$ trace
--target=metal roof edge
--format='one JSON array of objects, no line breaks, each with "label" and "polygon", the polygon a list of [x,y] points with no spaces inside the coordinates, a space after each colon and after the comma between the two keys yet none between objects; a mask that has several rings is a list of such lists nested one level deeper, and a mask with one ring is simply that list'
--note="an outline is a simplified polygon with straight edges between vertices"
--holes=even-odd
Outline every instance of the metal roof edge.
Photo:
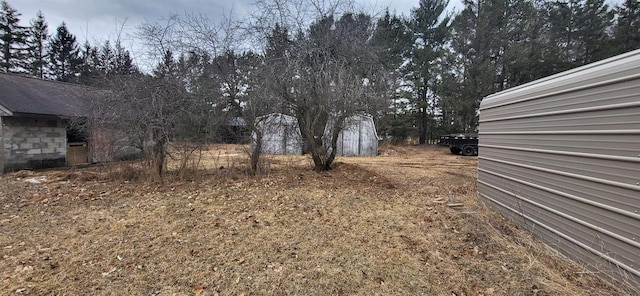
[{"label": "metal roof edge", "polygon": [[15,117],[24,117],[45,118],[67,118],[80,117],[84,117],[82,116],[78,116],[59,114],[39,113],[18,112],[13,112],[12,116]]},{"label": "metal roof edge", "polygon": [[[585,74],[600,70],[615,69],[616,72],[620,72],[622,67],[626,70],[640,67],[640,49],[638,49],[599,61],[585,65],[549,76],[536,80],[511,88],[487,96],[481,101],[480,110],[495,107],[501,103],[517,96],[517,94],[526,92],[528,90],[534,90],[538,88],[546,87],[550,88],[551,84],[564,84],[568,80],[575,79],[574,84],[593,78]],[[600,83],[606,83],[602,81]]]},{"label": "metal roof edge", "polygon": [[47,79],[18,74],[12,73],[0,73],[0,75],[4,75],[23,78],[28,79],[39,81],[42,81],[46,83],[50,83],[64,85],[68,86],[75,87],[83,88],[91,90],[104,90],[102,89],[97,87],[80,84],[75,83],[71,82],[62,81]]},{"label": "metal roof edge", "polygon": [[12,116],[14,115],[13,112],[1,104],[0,105],[0,116]]}]

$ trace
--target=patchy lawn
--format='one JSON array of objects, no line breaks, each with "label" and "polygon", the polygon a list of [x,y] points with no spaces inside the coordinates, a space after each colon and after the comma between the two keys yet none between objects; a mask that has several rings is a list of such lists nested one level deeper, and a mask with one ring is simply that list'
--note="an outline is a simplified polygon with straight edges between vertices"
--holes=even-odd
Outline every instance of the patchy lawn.
[{"label": "patchy lawn", "polygon": [[487,208],[478,200],[475,184],[477,158],[450,155],[447,149],[416,147],[385,147],[378,158],[339,158],[333,171],[322,173],[311,172],[311,162],[304,156],[271,156],[265,158],[265,176],[250,177],[243,173],[244,157],[241,150],[232,146],[221,146],[209,151],[203,164],[206,169],[197,173],[199,181],[180,181],[177,176],[170,176],[164,185],[138,181],[121,181],[134,173],[131,164],[97,166],[83,169],[12,173],[0,177],[0,257],[0,294],[147,295],[618,295],[623,293],[607,285],[583,268],[557,255],[526,233]]}]

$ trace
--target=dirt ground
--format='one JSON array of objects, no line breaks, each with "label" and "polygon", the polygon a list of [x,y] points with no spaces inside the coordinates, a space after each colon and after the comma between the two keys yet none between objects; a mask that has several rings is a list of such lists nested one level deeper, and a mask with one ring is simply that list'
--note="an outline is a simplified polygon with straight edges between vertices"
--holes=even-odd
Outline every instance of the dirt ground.
[{"label": "dirt ground", "polygon": [[136,164],[102,165],[79,169],[31,172],[23,171],[0,176],[0,295],[51,295],[593,295],[621,295],[625,294],[595,277],[590,271],[563,258],[485,206],[477,197],[475,183],[477,158],[450,155],[446,149],[414,146],[384,146],[378,158],[338,158],[333,171],[313,173],[311,161],[305,156],[268,156],[264,158],[264,175],[254,178],[244,172],[246,157],[238,146],[216,146],[206,154],[200,169],[189,179],[169,176],[163,185],[134,179]]}]

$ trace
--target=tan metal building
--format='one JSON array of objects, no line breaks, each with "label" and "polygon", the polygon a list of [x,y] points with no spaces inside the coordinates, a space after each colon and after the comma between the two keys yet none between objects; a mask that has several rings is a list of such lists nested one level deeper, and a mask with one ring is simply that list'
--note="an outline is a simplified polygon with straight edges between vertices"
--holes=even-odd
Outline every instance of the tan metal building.
[{"label": "tan metal building", "polygon": [[488,204],[538,236],[551,247],[626,285],[631,293],[640,293],[640,50],[631,52],[542,79],[486,97],[480,105],[478,181],[478,193]]}]

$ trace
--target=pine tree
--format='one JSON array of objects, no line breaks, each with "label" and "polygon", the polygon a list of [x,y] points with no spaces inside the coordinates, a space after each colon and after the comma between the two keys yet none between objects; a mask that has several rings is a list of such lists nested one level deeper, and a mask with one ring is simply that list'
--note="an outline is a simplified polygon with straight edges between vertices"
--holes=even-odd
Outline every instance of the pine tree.
[{"label": "pine tree", "polygon": [[605,0],[585,0],[580,7],[578,16],[579,26],[579,39],[583,48],[583,55],[581,60],[582,64],[594,62],[608,57],[612,55],[611,40],[609,33],[612,27],[613,13],[605,2]]},{"label": "pine tree", "polygon": [[99,85],[116,76],[139,74],[139,70],[134,64],[128,51],[117,42],[113,47],[111,42],[107,40],[101,47],[92,46],[87,41],[80,52],[81,63],[79,79],[80,83],[90,85]]},{"label": "pine tree", "polygon": [[100,83],[103,77],[101,69],[101,61],[99,55],[98,49],[92,45],[87,41],[84,45],[80,51],[79,55],[80,59],[80,63],[78,67],[79,73],[78,79],[78,83],[86,85],[96,85]]},{"label": "pine tree", "polygon": [[122,46],[121,42],[119,40],[112,46],[110,41],[106,41],[102,47],[99,54],[100,68],[104,75],[110,76],[115,75],[130,75],[139,73],[139,71],[135,65],[128,50]]},{"label": "pine tree", "polygon": [[640,49],[640,2],[636,0],[626,0],[623,5],[617,8],[618,16],[618,20],[615,29],[615,42],[617,45],[616,53],[622,53],[637,49]]},{"label": "pine tree", "polygon": [[582,52],[582,47],[579,41],[579,18],[580,0],[569,0],[565,2],[548,2],[545,6],[546,21],[548,29],[545,33],[548,43],[545,49],[545,55],[549,64],[554,66],[553,72],[556,73],[576,67],[581,64],[580,59]]},{"label": "pine tree", "polygon": [[288,51],[291,49],[292,42],[289,37],[289,33],[286,27],[276,24],[273,29],[271,33],[267,37],[267,43],[265,51],[265,56],[267,60],[272,60],[282,58],[286,56]]},{"label": "pine tree", "polygon": [[[386,11],[385,15],[377,21],[374,33],[371,39],[371,45],[378,49],[381,62],[388,70],[389,76],[396,76],[400,73],[402,64],[409,55],[412,43],[412,35],[406,21],[401,18]],[[408,106],[408,101],[404,98],[403,83],[399,78],[387,86],[388,90],[386,96],[389,100],[385,109],[378,117],[377,125],[380,132],[390,136],[397,141],[402,141],[410,136],[415,136],[414,117]]]},{"label": "pine tree", "polygon": [[162,60],[156,67],[153,71],[153,76],[160,79],[176,79],[178,76],[178,66],[176,61],[171,50],[166,50],[162,58]]},{"label": "pine tree", "polygon": [[380,49],[381,58],[383,63],[387,64],[387,67],[395,70],[401,65],[408,53],[411,46],[411,33],[405,22],[401,18],[386,11],[385,15],[377,21],[375,30],[371,40],[371,45]]},{"label": "pine tree", "polygon": [[31,21],[31,25],[29,28],[29,37],[27,41],[28,47],[28,62],[30,74],[39,78],[44,78],[45,72],[45,67],[47,64],[48,53],[47,52],[46,43],[49,37],[48,32],[48,25],[42,12],[38,11],[36,18]]},{"label": "pine tree", "polygon": [[482,98],[505,87],[504,76],[505,64],[504,59],[505,51],[508,47],[508,41],[504,39],[509,35],[509,2],[497,0],[467,0],[463,11],[455,17],[452,27],[452,48],[454,52],[446,62],[451,68],[453,75],[442,75],[446,78],[443,83],[448,89],[453,87],[454,91],[448,90],[443,91],[447,94],[444,104],[449,115],[445,124],[451,124],[451,128],[456,132],[465,131],[473,131],[477,126],[477,110]]},{"label": "pine tree", "polygon": [[130,52],[126,48],[122,46],[121,42],[119,40],[115,43],[115,47],[114,49],[115,53],[114,60],[114,66],[113,73],[119,75],[131,75],[139,73],[139,71],[132,58]]},{"label": "pine tree", "polygon": [[99,51],[98,56],[98,68],[106,75],[111,73],[115,67],[115,57],[113,49],[109,40],[107,40],[102,46]]},{"label": "pine tree", "polygon": [[441,18],[448,3],[448,0],[420,0],[418,8],[412,10],[412,18],[410,22],[410,26],[413,36],[413,46],[411,50],[411,62],[408,68],[408,77],[412,80],[414,90],[411,98],[416,113],[419,132],[419,143],[423,144],[427,142],[428,138],[432,138],[434,133],[433,129],[434,125],[433,119],[436,96],[435,91],[439,78],[437,74],[433,72],[433,65],[439,61],[443,54],[444,45],[449,35],[450,25],[450,19],[448,16]]},{"label": "pine tree", "polygon": [[544,23],[541,18],[542,14],[534,5],[530,0],[508,0],[504,8],[505,21],[504,26],[498,47],[503,52],[497,61],[496,86],[500,90],[512,87],[552,74],[545,65],[543,61],[542,49],[544,42],[542,35]]},{"label": "pine tree", "polygon": [[79,49],[76,41],[76,37],[68,31],[65,23],[64,22],[56,29],[56,35],[50,40],[49,47],[50,67],[51,73],[56,80],[63,81],[71,81],[80,71],[81,60],[79,56]]},{"label": "pine tree", "polygon": [[550,2],[545,5],[547,26],[546,38],[549,42],[545,50],[548,57],[548,64],[557,65],[554,73],[569,69],[605,58],[613,54],[610,32],[612,27],[613,14],[604,0],[568,0],[564,2]]},{"label": "pine tree", "polygon": [[10,6],[7,1],[3,0],[0,5],[0,45],[2,52],[2,59],[0,62],[0,68],[5,72],[18,73],[22,73],[26,72],[24,63],[27,52],[27,46],[26,41],[28,34],[28,30],[26,27],[19,25],[20,18],[21,14],[17,12],[17,10]]}]

